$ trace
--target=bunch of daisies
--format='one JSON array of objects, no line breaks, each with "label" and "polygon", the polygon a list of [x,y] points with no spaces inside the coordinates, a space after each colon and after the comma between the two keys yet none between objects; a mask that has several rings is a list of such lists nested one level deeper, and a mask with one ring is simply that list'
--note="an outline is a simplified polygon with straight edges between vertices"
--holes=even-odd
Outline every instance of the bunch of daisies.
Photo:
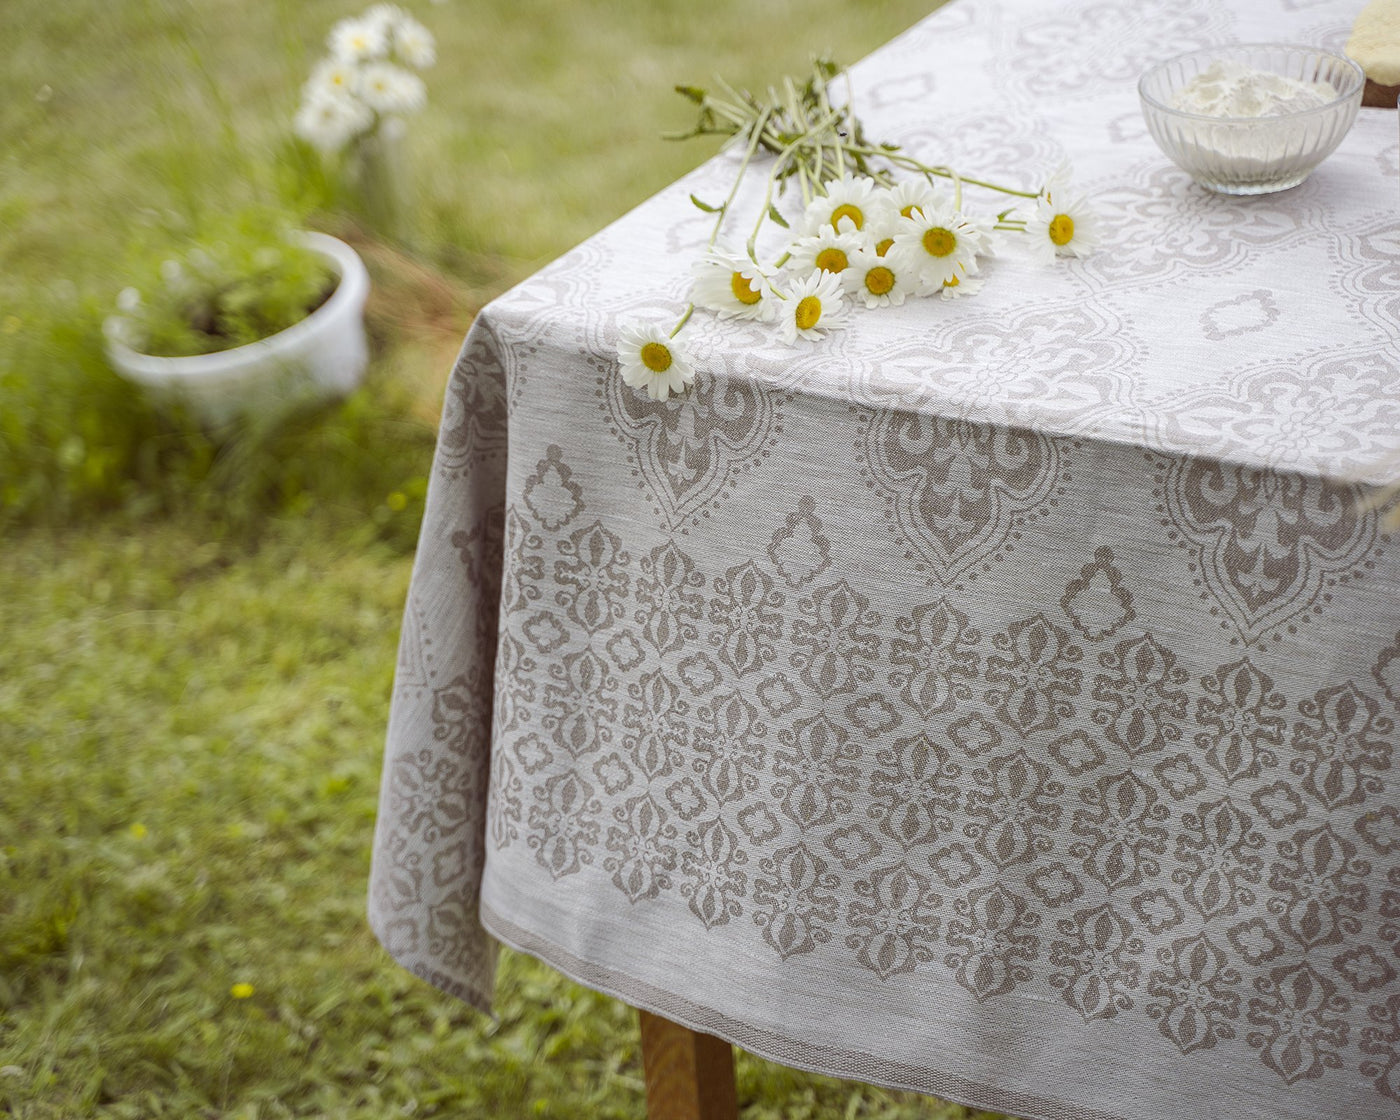
[{"label": "bunch of daisies", "polygon": [[[722,205],[709,205],[691,196],[697,207],[718,215],[706,254],[694,265],[691,304],[671,331],[656,325],[626,325],[620,332],[618,356],[624,382],[662,401],[694,380],[694,367],[677,337],[697,306],[713,311],[721,318],[773,323],[787,345],[818,341],[847,324],[854,308],[899,306],[912,297],[958,299],[981,289],[980,264],[1006,236],[1025,242],[1033,257],[1050,264],[1056,257],[1089,255],[1097,244],[1096,220],[1086,200],[1072,191],[1067,168],[1059,169],[1039,192],[1022,191],[956,175],[950,168],[924,165],[890,144],[868,144],[848,105],[833,107],[825,86],[839,72],[826,60],[816,61],[813,75],[802,88],[787,80],[784,92],[771,91],[767,103],[725,87],[726,98],[685,87],[680,91],[701,105],[701,124],[690,135],[721,133],[748,143],[732,192]],[[744,249],[716,244],[744,174],[760,146],[775,154],[763,208]],[[772,204],[773,187],[794,180],[801,184],[806,208],[784,253],[769,266],[756,253],[758,234],[765,220],[792,228]],[[962,208],[965,183],[1030,201],[1029,214],[1009,208],[990,219],[975,216]],[[895,169],[916,172],[917,178],[895,180]]]},{"label": "bunch of daisies", "polygon": [[329,55],[319,62],[305,86],[301,106],[295,118],[295,133],[325,153],[339,152],[349,144],[375,133],[383,122],[417,113],[426,104],[426,88],[416,71],[428,68],[436,61],[436,47],[431,33],[402,9],[390,4],[376,4],[358,18],[345,19],[334,25],[328,37]]}]

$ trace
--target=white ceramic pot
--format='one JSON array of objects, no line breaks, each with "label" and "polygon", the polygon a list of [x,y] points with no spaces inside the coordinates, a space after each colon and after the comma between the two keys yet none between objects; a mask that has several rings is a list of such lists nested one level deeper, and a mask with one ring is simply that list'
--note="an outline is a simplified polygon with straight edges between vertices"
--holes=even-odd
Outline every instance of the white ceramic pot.
[{"label": "white ceramic pot", "polygon": [[344,395],[356,387],[363,378],[368,358],[362,311],[369,291],[369,278],[363,262],[349,245],[328,235],[309,232],[300,234],[301,242],[322,256],[339,278],[335,293],[309,317],[266,339],[225,351],[184,357],[160,357],[143,354],[125,344],[119,319],[107,321],[106,352],[115,370],[160,399],[178,399],[203,421],[217,426],[241,416],[266,416],[309,401]]}]

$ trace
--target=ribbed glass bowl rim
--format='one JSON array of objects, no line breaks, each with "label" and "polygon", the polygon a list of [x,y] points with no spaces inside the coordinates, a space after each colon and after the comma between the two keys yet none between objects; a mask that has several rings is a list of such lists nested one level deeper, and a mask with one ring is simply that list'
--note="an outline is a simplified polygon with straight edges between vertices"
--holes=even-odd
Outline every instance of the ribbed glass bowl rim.
[{"label": "ribbed glass bowl rim", "polygon": [[[1261,121],[1280,120],[1294,120],[1327,113],[1356,98],[1365,84],[1365,74],[1361,66],[1349,57],[1324,48],[1294,43],[1265,42],[1216,45],[1184,52],[1156,63],[1140,77],[1137,89],[1142,102],[1160,113],[1185,120],[1208,121],[1215,124],[1241,123],[1257,126]],[[1272,117],[1253,117],[1219,116],[1195,113],[1175,108],[1160,101],[1148,93],[1145,88],[1150,78],[1173,64],[1194,56],[1215,56],[1226,58],[1235,53],[1252,50],[1284,50],[1310,54],[1338,60],[1351,72],[1354,82],[1334,99],[1318,106]]]}]

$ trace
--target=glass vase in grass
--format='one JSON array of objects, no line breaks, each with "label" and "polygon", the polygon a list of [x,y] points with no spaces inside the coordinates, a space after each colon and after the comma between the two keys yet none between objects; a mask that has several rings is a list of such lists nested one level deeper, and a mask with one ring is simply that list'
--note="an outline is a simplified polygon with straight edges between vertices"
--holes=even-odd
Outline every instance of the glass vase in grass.
[{"label": "glass vase in grass", "polygon": [[404,122],[396,118],[386,118],[352,142],[347,161],[347,179],[354,205],[370,228],[389,238],[404,241],[408,239],[411,212],[405,145],[406,129]]}]

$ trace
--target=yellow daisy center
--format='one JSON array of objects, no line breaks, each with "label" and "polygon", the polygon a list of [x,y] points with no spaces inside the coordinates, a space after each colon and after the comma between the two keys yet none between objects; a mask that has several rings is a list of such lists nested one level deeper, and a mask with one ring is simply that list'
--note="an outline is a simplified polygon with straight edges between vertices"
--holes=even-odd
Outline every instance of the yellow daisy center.
[{"label": "yellow daisy center", "polygon": [[672,365],[672,356],[669,348],[659,342],[648,342],[641,347],[640,356],[642,363],[650,370],[658,373],[665,372]]},{"label": "yellow daisy center", "polygon": [[733,271],[731,278],[731,289],[734,296],[741,304],[752,305],[760,301],[761,293],[741,271]]},{"label": "yellow daisy center", "polygon": [[865,285],[868,291],[875,295],[884,295],[890,292],[894,285],[895,279],[894,273],[888,268],[881,266],[876,266],[867,272],[865,278]]},{"label": "yellow daisy center", "polygon": [[886,255],[889,249],[894,245],[894,238],[887,238],[876,244],[876,251],[877,255],[882,257]]},{"label": "yellow daisy center", "polygon": [[900,209],[901,216],[907,219],[912,217],[916,213],[922,216],[922,210],[916,205],[911,203]]},{"label": "yellow daisy center", "polygon": [[922,238],[922,245],[928,253],[935,257],[944,257],[953,253],[957,245],[956,235],[945,227],[934,227],[926,231]]},{"label": "yellow daisy center", "polygon": [[807,330],[816,326],[820,319],[822,312],[822,303],[818,297],[809,295],[801,299],[795,310],[795,322],[799,330]]},{"label": "yellow daisy center", "polygon": [[1049,238],[1056,246],[1063,246],[1069,243],[1074,236],[1075,224],[1073,218],[1066,214],[1056,214],[1049,224]]},{"label": "yellow daisy center", "polygon": [[943,286],[948,288],[957,287],[960,283],[960,278],[956,275],[951,278],[944,281]]},{"label": "yellow daisy center", "polygon": [[817,254],[814,263],[817,268],[832,273],[840,273],[848,266],[849,262],[845,252],[836,248],[826,248]]},{"label": "yellow daisy center", "polygon": [[857,206],[847,203],[839,206],[831,213],[830,222],[833,228],[839,229],[841,218],[850,218],[858,231],[863,229],[864,221],[863,212]]}]

